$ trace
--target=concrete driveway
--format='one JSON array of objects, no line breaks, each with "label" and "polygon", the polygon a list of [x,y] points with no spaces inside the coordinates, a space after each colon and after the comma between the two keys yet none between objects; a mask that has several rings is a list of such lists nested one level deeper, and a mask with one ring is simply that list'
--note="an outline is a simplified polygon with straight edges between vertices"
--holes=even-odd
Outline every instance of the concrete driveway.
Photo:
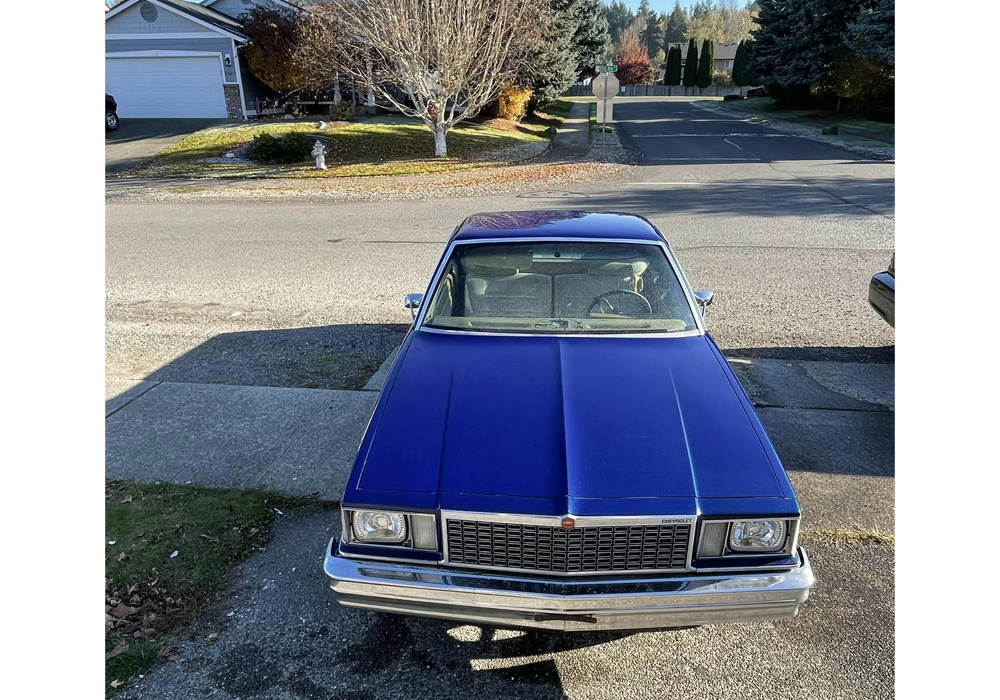
[{"label": "concrete driveway", "polygon": [[105,152],[106,174],[126,170],[149,158],[192,133],[199,130],[226,121],[217,119],[132,119],[122,118],[118,130],[106,133],[106,148]]}]

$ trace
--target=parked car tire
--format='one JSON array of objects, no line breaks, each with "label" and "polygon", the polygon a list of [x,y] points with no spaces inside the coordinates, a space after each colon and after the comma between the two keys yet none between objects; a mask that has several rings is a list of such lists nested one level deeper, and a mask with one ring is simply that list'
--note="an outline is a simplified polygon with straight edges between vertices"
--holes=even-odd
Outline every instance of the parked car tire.
[{"label": "parked car tire", "polygon": [[110,110],[106,112],[106,131],[113,131],[117,129],[119,125],[119,119],[116,111]]}]

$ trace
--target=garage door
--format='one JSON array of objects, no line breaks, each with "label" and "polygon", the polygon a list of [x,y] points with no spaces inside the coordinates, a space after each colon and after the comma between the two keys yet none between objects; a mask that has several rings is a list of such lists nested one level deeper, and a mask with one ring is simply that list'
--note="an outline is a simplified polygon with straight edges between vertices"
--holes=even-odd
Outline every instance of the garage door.
[{"label": "garage door", "polygon": [[221,62],[219,56],[197,57],[157,57],[106,58],[106,91],[116,98],[120,118],[188,117],[225,118],[227,114],[223,86]]}]

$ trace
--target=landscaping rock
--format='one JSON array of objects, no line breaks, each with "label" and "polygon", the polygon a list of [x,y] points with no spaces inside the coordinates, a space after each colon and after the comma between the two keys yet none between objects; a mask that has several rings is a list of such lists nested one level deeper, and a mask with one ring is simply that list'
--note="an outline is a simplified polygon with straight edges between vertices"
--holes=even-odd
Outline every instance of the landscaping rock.
[{"label": "landscaping rock", "polygon": [[821,130],[823,135],[838,135],[839,131],[839,127],[835,125],[833,126],[825,127]]}]

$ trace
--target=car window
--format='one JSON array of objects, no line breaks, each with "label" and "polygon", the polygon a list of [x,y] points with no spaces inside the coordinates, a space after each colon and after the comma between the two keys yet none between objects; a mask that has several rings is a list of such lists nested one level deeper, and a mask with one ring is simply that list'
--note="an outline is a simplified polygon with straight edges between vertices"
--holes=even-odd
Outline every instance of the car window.
[{"label": "car window", "polygon": [[697,329],[688,300],[661,247],[652,243],[541,242],[535,243],[465,244],[456,246],[441,272],[422,325],[438,329],[522,333],[590,333],[683,332]]}]

